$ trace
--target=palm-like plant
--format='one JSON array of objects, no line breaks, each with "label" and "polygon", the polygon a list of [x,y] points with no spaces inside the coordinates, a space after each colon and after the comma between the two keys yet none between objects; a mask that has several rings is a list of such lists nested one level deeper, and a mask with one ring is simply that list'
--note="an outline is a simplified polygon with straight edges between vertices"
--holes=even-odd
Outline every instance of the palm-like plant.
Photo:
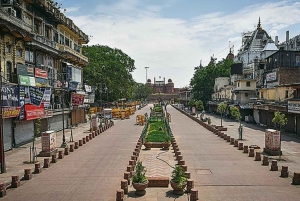
[{"label": "palm-like plant", "polygon": [[171,181],[172,182],[176,183],[178,187],[181,187],[186,183],[187,179],[186,175],[183,168],[179,165],[176,165],[173,171],[172,170]]},{"label": "palm-like plant", "polygon": [[146,180],[148,180],[146,176],[145,177],[146,170],[145,166],[143,166],[141,161],[137,161],[135,174],[134,174],[132,178],[132,182],[137,183],[144,183],[148,181]]}]

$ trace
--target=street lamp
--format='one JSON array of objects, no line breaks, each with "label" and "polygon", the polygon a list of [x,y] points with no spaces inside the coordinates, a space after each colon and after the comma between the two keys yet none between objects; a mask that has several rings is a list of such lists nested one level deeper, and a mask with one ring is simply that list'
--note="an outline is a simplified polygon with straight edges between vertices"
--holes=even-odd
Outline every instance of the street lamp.
[{"label": "street lamp", "polygon": [[146,71],[146,84],[148,79],[147,78],[147,69],[150,67],[145,67]]},{"label": "street lamp", "polygon": [[65,89],[63,89],[62,94],[62,116],[63,126],[62,130],[63,134],[63,138],[62,141],[63,139],[61,146],[62,148],[67,147],[66,139],[65,134],[65,124],[64,109],[64,104],[65,98],[64,100],[65,93]]}]

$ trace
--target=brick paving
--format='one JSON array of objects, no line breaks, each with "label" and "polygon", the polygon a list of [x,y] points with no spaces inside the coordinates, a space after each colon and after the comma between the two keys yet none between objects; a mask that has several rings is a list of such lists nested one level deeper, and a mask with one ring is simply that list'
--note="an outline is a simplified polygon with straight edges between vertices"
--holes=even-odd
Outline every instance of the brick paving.
[{"label": "brick paving", "polygon": [[[261,165],[261,162],[256,161],[228,143],[215,135],[170,106],[168,106],[168,111],[172,116],[171,128],[176,139],[179,147],[195,185],[199,192],[199,200],[210,200],[215,201],[222,200],[250,200],[286,200],[299,200],[300,194],[299,186],[291,186],[291,178],[280,178],[278,171],[269,171],[270,167]],[[135,125],[135,116],[149,111],[149,106],[140,110],[128,120],[116,121],[114,126],[90,141],[85,145],[56,163],[51,165],[50,169],[43,169],[41,174],[35,175],[33,179],[28,181],[21,181],[21,186],[17,189],[9,189],[3,200],[67,200],[90,200],[111,201],[116,200],[116,190],[120,188],[120,184],[129,161],[143,127]],[[124,200],[153,201],[163,201],[168,200],[185,201],[189,200],[187,193],[181,196],[173,195],[171,187],[165,188],[148,188],[145,197],[135,197],[133,188],[129,185],[129,194],[125,196]],[[0,175],[0,180],[4,181],[14,173],[13,169],[19,169],[23,173],[24,166],[23,161],[28,160],[28,156],[21,149],[8,153],[7,159],[7,165],[13,167],[8,169],[7,176]],[[160,165],[159,160],[155,161],[154,156],[162,151],[153,149],[153,154],[149,151],[141,151],[140,159],[147,164],[148,168]],[[90,125],[86,124],[73,130],[75,140],[84,135]],[[160,168],[153,169],[153,174],[166,174],[170,171],[166,165],[164,169]],[[160,158],[175,163],[174,159],[169,154],[161,154]],[[295,149],[299,149],[299,144],[295,143]]]}]

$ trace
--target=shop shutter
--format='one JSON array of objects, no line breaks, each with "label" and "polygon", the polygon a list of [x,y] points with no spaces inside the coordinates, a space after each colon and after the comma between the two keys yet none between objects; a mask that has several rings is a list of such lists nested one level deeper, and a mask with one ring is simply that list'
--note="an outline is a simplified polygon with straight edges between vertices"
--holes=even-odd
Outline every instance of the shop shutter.
[{"label": "shop shutter", "polygon": [[294,133],[295,131],[295,115],[293,114],[286,114],[287,120],[288,120],[286,126],[285,125],[285,129],[287,132],[291,132]]},{"label": "shop shutter", "polygon": [[296,123],[296,131],[297,135],[299,135],[300,137],[300,116],[297,116]]},{"label": "shop shutter", "polygon": [[20,146],[21,145],[29,142],[32,141],[32,138],[34,134],[34,120],[30,120],[32,121],[21,121],[16,124],[15,133],[15,140],[16,146]]},{"label": "shop shutter", "polygon": [[[62,115],[57,115],[53,116],[52,118],[50,118],[48,123],[50,123],[50,130],[57,131],[61,131],[63,128],[63,122]],[[68,114],[66,115],[65,113],[64,119],[65,129],[67,128]]]},{"label": "shop shutter", "polygon": [[4,146],[4,151],[6,151],[12,149],[12,131],[13,133],[12,124],[12,119],[10,118],[6,119],[3,119],[3,130]]},{"label": "shop shutter", "polygon": [[260,116],[259,114],[259,120],[261,124],[266,125],[267,125],[267,111],[264,110],[260,110],[259,112]]}]

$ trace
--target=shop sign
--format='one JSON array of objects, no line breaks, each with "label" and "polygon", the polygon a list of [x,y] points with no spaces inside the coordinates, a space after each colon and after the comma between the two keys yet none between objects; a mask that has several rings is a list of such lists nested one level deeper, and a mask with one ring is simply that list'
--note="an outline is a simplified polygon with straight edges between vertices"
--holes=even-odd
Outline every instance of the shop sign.
[{"label": "shop sign", "polygon": [[3,118],[7,118],[18,117],[20,113],[21,107],[3,107],[2,110],[3,114]]},{"label": "shop sign", "polygon": [[48,108],[50,104],[51,92],[51,88],[45,88],[44,91],[44,93],[42,101],[44,103],[44,107],[47,108]]},{"label": "shop sign", "polygon": [[73,82],[69,82],[68,85],[68,89],[71,91],[75,91],[76,90],[79,83],[75,81],[71,81]]},{"label": "shop sign", "polygon": [[267,82],[276,81],[277,77],[276,76],[276,72],[271,72],[273,73],[268,73],[266,76],[266,80]]},{"label": "shop sign", "polygon": [[19,88],[14,86],[6,85],[4,87],[3,85],[1,89],[2,101],[2,106],[13,107],[19,106],[19,97],[18,99],[19,93]]},{"label": "shop sign", "polygon": [[38,106],[40,106],[41,103],[44,95],[45,88],[33,87],[29,87],[29,91],[31,104]]},{"label": "shop sign", "polygon": [[35,80],[35,86],[40,87],[47,87],[49,82],[48,79],[40,78],[36,77]]},{"label": "shop sign", "polygon": [[48,75],[47,71],[37,68],[35,68],[35,77],[44,78],[44,79],[48,79]]},{"label": "shop sign", "polygon": [[288,101],[288,112],[291,113],[295,113],[300,114],[300,101]]},{"label": "shop sign", "polygon": [[81,94],[77,94],[73,93],[72,96],[72,105],[75,106],[83,105],[84,103],[84,99],[85,95]]},{"label": "shop sign", "polygon": [[85,91],[88,92],[92,92],[91,87],[92,86],[86,85],[85,86]]},{"label": "shop sign", "polygon": [[28,104],[29,105],[25,105],[25,119],[28,120],[32,120],[40,118],[44,118],[45,116],[45,114],[44,105],[42,104],[38,107],[34,105]]},{"label": "shop sign", "polygon": [[29,76],[34,77],[34,69],[33,67],[29,67],[25,65],[19,64],[17,64],[17,74],[20,75]]},{"label": "shop sign", "polygon": [[21,75],[19,75],[19,84],[25,86],[33,86],[37,85],[35,83],[35,78],[33,77]]}]

